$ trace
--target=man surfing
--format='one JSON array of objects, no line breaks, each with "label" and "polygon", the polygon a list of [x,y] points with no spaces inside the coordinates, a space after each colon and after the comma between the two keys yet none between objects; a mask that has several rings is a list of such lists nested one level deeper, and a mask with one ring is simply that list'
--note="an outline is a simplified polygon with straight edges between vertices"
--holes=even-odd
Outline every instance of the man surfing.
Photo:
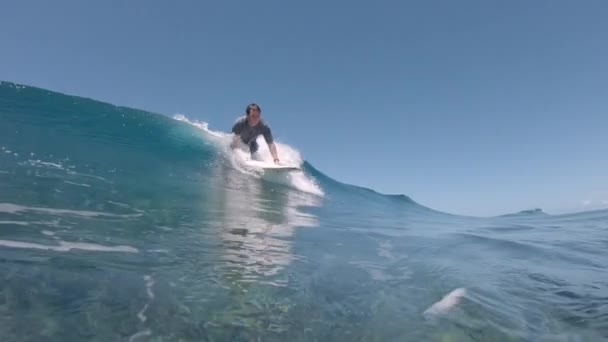
[{"label": "man surfing", "polygon": [[238,119],[232,128],[233,138],[230,145],[234,150],[238,145],[238,139],[240,138],[241,142],[249,146],[252,159],[253,159],[259,147],[256,140],[259,135],[263,135],[265,140],[272,155],[275,164],[279,164],[279,160],[276,147],[274,143],[270,127],[261,119],[261,109],[257,104],[253,103],[247,106],[245,116]]}]

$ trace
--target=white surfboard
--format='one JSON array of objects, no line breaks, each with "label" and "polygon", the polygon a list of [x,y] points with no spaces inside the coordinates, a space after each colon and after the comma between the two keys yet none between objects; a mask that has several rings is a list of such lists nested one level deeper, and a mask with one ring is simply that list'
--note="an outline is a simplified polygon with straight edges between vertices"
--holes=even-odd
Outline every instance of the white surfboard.
[{"label": "white surfboard", "polygon": [[270,163],[262,161],[254,160],[247,160],[243,163],[247,166],[248,166],[265,170],[282,171],[291,171],[300,170],[302,169],[298,166],[294,165],[289,165]]}]

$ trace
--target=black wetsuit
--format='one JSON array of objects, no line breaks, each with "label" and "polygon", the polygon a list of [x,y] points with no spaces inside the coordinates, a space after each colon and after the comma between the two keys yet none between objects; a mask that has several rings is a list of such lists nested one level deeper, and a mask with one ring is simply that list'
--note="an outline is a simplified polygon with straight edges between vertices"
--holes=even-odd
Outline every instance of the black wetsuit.
[{"label": "black wetsuit", "polygon": [[232,128],[232,132],[239,136],[244,144],[249,145],[250,151],[252,154],[257,151],[258,147],[256,140],[259,135],[263,135],[265,140],[267,144],[273,143],[273,139],[270,127],[266,123],[261,120],[258,124],[252,127],[248,123],[246,117],[243,117],[236,122]]}]

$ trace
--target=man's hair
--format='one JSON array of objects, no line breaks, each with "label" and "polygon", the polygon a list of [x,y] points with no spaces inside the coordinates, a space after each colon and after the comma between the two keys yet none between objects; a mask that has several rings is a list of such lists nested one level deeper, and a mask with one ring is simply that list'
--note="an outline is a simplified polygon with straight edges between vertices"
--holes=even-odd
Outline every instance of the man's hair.
[{"label": "man's hair", "polygon": [[246,113],[248,116],[250,112],[250,108],[255,107],[261,115],[261,111],[262,112],[260,107],[255,103],[253,103],[249,104],[246,108]]}]

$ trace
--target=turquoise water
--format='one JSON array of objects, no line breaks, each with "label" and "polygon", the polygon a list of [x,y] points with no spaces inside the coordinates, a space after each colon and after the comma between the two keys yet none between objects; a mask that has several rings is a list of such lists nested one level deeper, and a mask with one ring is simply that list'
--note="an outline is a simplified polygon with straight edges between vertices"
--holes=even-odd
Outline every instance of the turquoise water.
[{"label": "turquoise water", "polygon": [[306,162],[294,147],[279,145],[285,161],[303,164],[303,172],[262,174],[245,168],[228,152],[226,135],[180,116],[173,118],[4,82],[0,86],[0,341],[600,341],[608,338],[608,210],[549,216],[538,210],[490,218],[462,217],[435,211],[406,196],[389,196],[334,180]]}]

